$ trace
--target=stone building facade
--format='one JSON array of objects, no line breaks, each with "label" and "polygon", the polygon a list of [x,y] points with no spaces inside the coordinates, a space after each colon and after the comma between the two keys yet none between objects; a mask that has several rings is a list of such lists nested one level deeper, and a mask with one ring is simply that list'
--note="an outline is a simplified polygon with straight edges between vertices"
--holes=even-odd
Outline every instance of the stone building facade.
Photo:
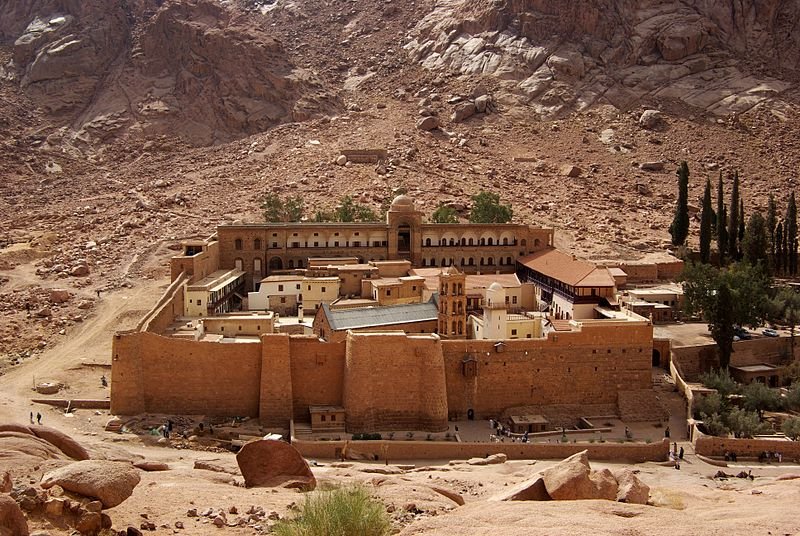
[{"label": "stone building facade", "polygon": [[384,260],[409,260],[414,267],[456,266],[466,273],[489,272],[515,272],[517,258],[553,246],[553,230],[522,224],[447,224],[423,223],[423,214],[416,209],[412,198],[402,195],[394,199],[383,223],[268,223],[221,225],[217,229],[219,268],[239,268],[247,274],[248,290],[254,290],[254,284],[267,275],[308,267],[308,258],[354,256],[361,262]]}]

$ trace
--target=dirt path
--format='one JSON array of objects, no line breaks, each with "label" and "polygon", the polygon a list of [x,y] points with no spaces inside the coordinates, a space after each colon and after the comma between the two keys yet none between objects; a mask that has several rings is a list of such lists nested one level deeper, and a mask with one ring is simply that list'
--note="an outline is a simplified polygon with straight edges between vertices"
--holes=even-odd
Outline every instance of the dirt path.
[{"label": "dirt path", "polygon": [[[100,379],[101,374],[110,375],[110,356],[112,337],[115,331],[132,327],[157,299],[165,286],[165,281],[143,280],[136,286],[102,294],[93,315],[84,322],[71,328],[62,342],[39,356],[13,368],[0,378],[0,421],[13,421],[26,422],[30,411],[44,413],[43,406],[34,405],[29,401],[34,394],[32,390],[34,382],[49,381],[59,381],[69,386],[60,396],[87,398],[106,398],[109,390],[101,388]],[[54,422],[48,422],[51,426],[60,427]]]}]

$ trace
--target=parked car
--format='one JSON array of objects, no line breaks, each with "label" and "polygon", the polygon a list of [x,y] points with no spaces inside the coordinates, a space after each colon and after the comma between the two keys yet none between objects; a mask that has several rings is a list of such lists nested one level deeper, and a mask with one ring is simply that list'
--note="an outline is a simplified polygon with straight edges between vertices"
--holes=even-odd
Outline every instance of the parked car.
[{"label": "parked car", "polygon": [[774,329],[769,328],[765,328],[762,332],[763,335],[769,337],[779,337],[779,333]]},{"label": "parked car", "polygon": [[735,336],[738,336],[740,340],[750,340],[752,337],[750,333],[745,329],[740,327],[734,329]]}]

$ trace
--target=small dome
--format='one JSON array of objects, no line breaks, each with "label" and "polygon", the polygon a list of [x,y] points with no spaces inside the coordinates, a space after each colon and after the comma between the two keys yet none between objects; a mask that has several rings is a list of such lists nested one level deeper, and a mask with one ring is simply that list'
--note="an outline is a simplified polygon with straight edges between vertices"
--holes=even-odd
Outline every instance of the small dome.
[{"label": "small dome", "polygon": [[495,291],[502,291],[504,290],[502,285],[498,282],[494,282],[489,286],[488,290]]},{"label": "small dome", "polygon": [[401,194],[394,198],[391,204],[391,210],[396,211],[414,211],[414,204],[413,200],[409,197]]}]

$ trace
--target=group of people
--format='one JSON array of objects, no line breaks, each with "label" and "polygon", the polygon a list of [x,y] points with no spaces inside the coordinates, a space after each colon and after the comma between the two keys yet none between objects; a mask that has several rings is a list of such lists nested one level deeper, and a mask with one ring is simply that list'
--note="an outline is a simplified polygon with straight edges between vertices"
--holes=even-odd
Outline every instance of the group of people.
[{"label": "group of people", "polygon": [[[42,424],[42,416],[38,411],[36,414],[36,423],[40,425]],[[34,416],[33,412],[30,412],[30,424],[34,424]]]},{"label": "group of people", "polygon": [[527,431],[522,434],[513,434],[510,429],[510,428],[504,425],[500,421],[493,419],[489,419],[490,428],[494,431],[489,437],[491,442],[504,442],[506,437],[510,438],[512,442],[520,441],[526,444],[529,440],[529,435]]},{"label": "group of people", "polygon": [[778,452],[762,451],[759,455],[758,459],[760,463],[770,463],[773,461],[780,463],[782,462],[782,454]]}]

